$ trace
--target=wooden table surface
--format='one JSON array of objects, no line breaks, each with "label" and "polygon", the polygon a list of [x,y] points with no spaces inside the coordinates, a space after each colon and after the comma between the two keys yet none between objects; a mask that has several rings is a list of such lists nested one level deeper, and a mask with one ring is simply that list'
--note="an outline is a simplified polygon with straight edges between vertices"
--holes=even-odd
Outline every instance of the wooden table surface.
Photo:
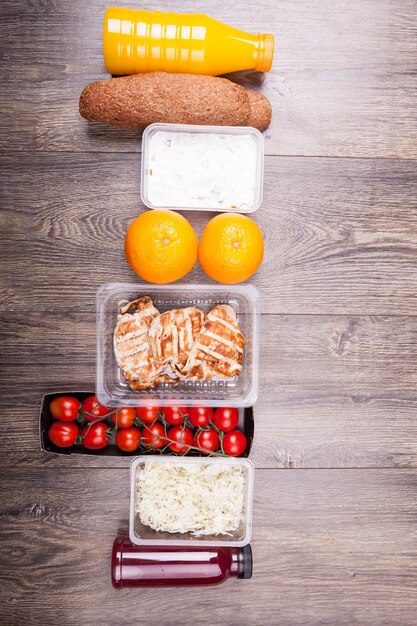
[{"label": "wooden table surface", "polygon": [[[256,466],[254,525],[254,575],[251,581],[230,581],[219,588],[114,591],[110,585],[109,559],[113,537],[127,531],[129,459],[47,456],[38,449],[38,409],[44,392],[95,388],[95,291],[104,282],[135,279],[122,254],[126,226],[144,208],[139,198],[140,134],[87,124],[78,114],[78,96],[84,84],[104,76],[100,38],[105,0],[3,0],[0,7],[1,119],[1,269],[2,365],[0,462],[3,488],[1,498],[1,623],[7,625],[211,625],[415,625],[417,621],[417,420],[417,292],[417,4],[416,0],[260,0],[256,3],[176,1],[147,2],[147,8],[204,12],[249,31],[273,32],[277,38],[273,71],[265,76],[245,75],[238,79],[268,95],[273,105],[273,123],[266,133],[264,203],[254,216],[265,236],[265,261],[253,280],[262,297],[260,397],[256,407],[255,439],[252,458]],[[187,214],[198,233],[210,216]],[[197,267],[186,280],[209,282]]]}]

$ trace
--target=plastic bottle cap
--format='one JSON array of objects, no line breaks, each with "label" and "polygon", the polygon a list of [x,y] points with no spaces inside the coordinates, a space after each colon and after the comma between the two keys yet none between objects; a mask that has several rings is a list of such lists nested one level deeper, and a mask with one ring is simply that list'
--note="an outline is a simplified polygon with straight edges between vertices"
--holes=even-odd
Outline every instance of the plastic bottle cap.
[{"label": "plastic bottle cap", "polygon": [[272,65],[274,53],[274,36],[271,34],[266,34],[262,35],[259,35],[259,43],[260,47],[259,51],[257,64],[255,70],[262,72],[266,72],[270,71]]},{"label": "plastic bottle cap", "polygon": [[238,579],[248,579],[252,577],[253,567],[253,562],[252,549],[250,543],[242,548],[239,552],[239,568]]}]

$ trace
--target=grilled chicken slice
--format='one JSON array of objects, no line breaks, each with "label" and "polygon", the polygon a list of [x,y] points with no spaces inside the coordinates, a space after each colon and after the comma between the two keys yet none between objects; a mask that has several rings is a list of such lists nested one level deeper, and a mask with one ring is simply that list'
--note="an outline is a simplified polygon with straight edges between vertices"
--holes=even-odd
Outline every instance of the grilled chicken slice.
[{"label": "grilled chicken slice", "polygon": [[123,373],[126,380],[132,389],[153,389],[163,382],[175,385],[181,380],[195,380],[232,379],[242,371],[244,338],[239,326],[235,310],[230,305],[216,305],[207,316],[197,307],[170,310],[160,315],[150,298],[146,296],[129,303],[122,308],[115,328],[113,341],[116,360]]},{"label": "grilled chicken slice", "polygon": [[239,374],[242,369],[244,342],[244,337],[239,326],[235,310],[230,305],[217,305],[210,311],[192,348],[186,363],[181,372],[181,378],[200,380],[210,380],[214,378],[229,379]]},{"label": "grilled chicken slice", "polygon": [[122,313],[118,318],[114,334],[114,351],[116,360],[124,375],[130,387],[134,389],[143,389],[152,388],[159,384],[163,365],[152,356],[148,341],[148,333],[151,322],[160,314],[154,306],[152,300],[147,296],[130,303],[122,309]]},{"label": "grilled chicken slice", "polygon": [[186,307],[188,308],[170,310],[154,318],[150,326],[148,338],[152,354],[156,360],[166,366],[166,370],[176,374],[182,371],[187,361],[193,345],[200,332],[205,319],[204,313],[196,307]]}]

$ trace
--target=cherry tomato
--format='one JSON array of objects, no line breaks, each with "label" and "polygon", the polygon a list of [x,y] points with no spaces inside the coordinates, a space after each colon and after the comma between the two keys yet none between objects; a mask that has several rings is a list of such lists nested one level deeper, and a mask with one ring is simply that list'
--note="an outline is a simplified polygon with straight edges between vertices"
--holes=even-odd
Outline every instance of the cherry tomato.
[{"label": "cherry tomato", "polygon": [[180,425],[188,415],[189,413],[188,407],[181,406],[183,407],[176,406],[171,407],[164,407],[162,410],[166,422],[172,425]]},{"label": "cherry tomato", "polygon": [[207,450],[207,453],[217,450],[219,443],[219,436],[217,432],[213,429],[209,429],[205,430],[201,430],[196,433],[194,437],[194,446]]},{"label": "cherry tomato", "polygon": [[184,453],[189,451],[189,446],[193,444],[193,435],[191,430],[187,427],[183,428],[178,426],[175,426],[169,430],[167,434],[168,439],[179,443],[170,443],[168,447],[172,451],[176,453]]},{"label": "cherry tomato", "polygon": [[141,443],[145,446],[156,449],[163,447],[167,443],[165,437],[165,430],[162,424],[158,422],[154,422],[156,423],[149,425],[145,425],[142,432],[142,436]]},{"label": "cherry tomato", "polygon": [[229,408],[221,407],[215,410],[214,415],[213,422],[216,427],[223,432],[227,432],[231,431],[236,428],[239,418],[239,414],[237,408]]},{"label": "cherry tomato", "polygon": [[49,408],[51,413],[54,418],[59,419],[63,421],[73,421],[77,419],[78,412],[80,408],[81,404],[77,399],[71,396],[61,396],[54,399],[50,404]]},{"label": "cherry tomato", "polygon": [[83,446],[88,449],[95,450],[103,448],[107,446],[109,442],[110,434],[107,424],[101,421],[84,427],[81,433],[82,441]]},{"label": "cherry tomato", "polygon": [[82,408],[84,412],[84,416],[86,420],[90,422],[102,418],[106,417],[111,411],[109,408],[105,407],[99,403],[95,395],[90,395],[92,396],[87,397],[82,404]]},{"label": "cherry tomato", "polygon": [[233,430],[233,431],[226,433],[223,439],[223,450],[225,454],[232,456],[239,456],[245,451],[247,444],[247,439],[245,435],[241,432],[237,430]]},{"label": "cherry tomato", "polygon": [[150,406],[148,407],[136,407],[136,415],[143,423],[150,424],[156,421],[159,416],[157,415],[160,411],[159,407]]},{"label": "cherry tomato", "polygon": [[191,423],[194,427],[205,427],[209,425],[213,420],[213,410],[209,407],[191,407],[189,411],[189,419]]},{"label": "cherry tomato", "polygon": [[114,424],[118,427],[123,429],[132,427],[134,423],[136,416],[136,412],[135,408],[121,408],[111,415],[111,419]]},{"label": "cherry tomato", "polygon": [[128,452],[132,452],[136,450],[139,446],[140,436],[140,429],[133,427],[120,429],[116,436],[116,445],[123,451]]},{"label": "cherry tomato", "polygon": [[73,422],[69,422],[55,421],[51,426],[48,432],[49,440],[54,444],[59,447],[65,448],[70,447],[74,444],[76,439],[79,434],[79,429],[77,425]]}]

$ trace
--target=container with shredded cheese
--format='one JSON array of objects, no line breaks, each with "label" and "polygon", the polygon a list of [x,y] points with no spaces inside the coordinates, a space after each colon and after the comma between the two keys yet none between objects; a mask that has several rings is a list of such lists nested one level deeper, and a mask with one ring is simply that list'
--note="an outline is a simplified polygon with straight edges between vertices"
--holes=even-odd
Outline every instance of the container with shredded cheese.
[{"label": "container with shredded cheese", "polygon": [[254,470],[251,462],[241,458],[204,458],[198,457],[182,458],[156,455],[139,457],[132,462],[130,538],[135,544],[186,545],[221,545],[242,546],[250,541],[252,521],[253,477]]}]

